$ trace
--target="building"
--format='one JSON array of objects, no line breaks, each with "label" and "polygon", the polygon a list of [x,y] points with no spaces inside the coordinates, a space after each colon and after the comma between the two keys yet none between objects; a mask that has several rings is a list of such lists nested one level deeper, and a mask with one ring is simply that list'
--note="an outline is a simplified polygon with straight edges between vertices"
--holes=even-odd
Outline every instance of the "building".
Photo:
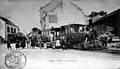
[{"label": "building", "polygon": [[73,24],[86,24],[86,20],[85,19],[86,15],[84,13],[82,9],[73,2],[72,2],[69,0],[63,0],[65,1],[61,0],[52,0],[52,1],[45,5],[41,7],[39,11],[40,13],[40,22],[42,29],[46,29],[53,28],[51,27],[57,28],[64,25]]},{"label": "building", "polygon": [[3,17],[0,17],[0,36],[2,36],[2,38],[7,39],[7,35],[12,33],[16,33],[19,32],[19,27],[17,26],[12,22],[8,19]]},{"label": "building", "polygon": [[91,22],[93,23],[89,25],[91,26],[94,30],[96,30],[98,37],[101,33],[102,34],[103,31],[108,32],[109,35],[114,36],[119,36],[120,38],[120,9],[118,9],[100,18],[93,22]]}]

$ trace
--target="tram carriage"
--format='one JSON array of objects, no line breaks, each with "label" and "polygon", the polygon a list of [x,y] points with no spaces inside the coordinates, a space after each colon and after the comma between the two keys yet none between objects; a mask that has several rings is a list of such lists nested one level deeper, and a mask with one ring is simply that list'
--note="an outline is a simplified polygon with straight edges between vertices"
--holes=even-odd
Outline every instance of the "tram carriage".
[{"label": "tram carriage", "polygon": [[[61,27],[61,34],[65,36],[66,40],[66,44],[68,47],[69,48],[79,48],[77,47],[82,48],[80,46],[84,44],[86,37],[86,31],[85,33],[86,30],[85,25],[77,24],[69,24],[71,25],[66,25]],[[79,46],[78,47],[78,45],[79,45]]]}]

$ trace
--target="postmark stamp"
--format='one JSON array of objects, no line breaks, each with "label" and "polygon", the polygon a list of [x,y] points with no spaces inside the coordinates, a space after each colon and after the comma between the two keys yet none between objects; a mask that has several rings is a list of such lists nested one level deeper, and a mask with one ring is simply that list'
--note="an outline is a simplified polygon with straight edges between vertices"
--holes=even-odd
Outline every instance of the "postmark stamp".
[{"label": "postmark stamp", "polygon": [[5,58],[5,63],[8,68],[13,69],[22,69],[25,65],[27,60],[26,57],[22,52],[18,51],[12,51],[6,55]]}]

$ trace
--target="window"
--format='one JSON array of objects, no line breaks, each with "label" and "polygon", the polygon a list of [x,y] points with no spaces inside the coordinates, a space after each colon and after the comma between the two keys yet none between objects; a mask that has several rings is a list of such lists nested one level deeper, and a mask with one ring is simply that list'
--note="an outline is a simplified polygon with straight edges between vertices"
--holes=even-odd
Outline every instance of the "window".
[{"label": "window", "polygon": [[16,29],[14,27],[14,33],[16,33]]},{"label": "window", "polygon": [[10,28],[11,27],[7,26],[7,33],[10,33]]},{"label": "window", "polygon": [[11,33],[13,33],[14,32],[12,26],[11,29]]}]

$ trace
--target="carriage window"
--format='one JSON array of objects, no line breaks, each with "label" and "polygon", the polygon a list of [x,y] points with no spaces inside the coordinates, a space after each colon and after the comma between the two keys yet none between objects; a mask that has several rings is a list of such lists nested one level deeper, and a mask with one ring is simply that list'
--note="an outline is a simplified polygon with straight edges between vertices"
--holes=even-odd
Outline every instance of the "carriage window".
[{"label": "carriage window", "polygon": [[71,28],[71,33],[74,33],[74,28]]},{"label": "carriage window", "polygon": [[74,28],[74,32],[77,33],[79,32],[79,27],[77,26],[75,27]]},{"label": "carriage window", "polygon": [[80,32],[84,31],[82,29],[84,28],[80,27],[79,28],[79,32]]},{"label": "carriage window", "polygon": [[67,29],[65,29],[65,34],[67,34]]},{"label": "carriage window", "polygon": [[86,31],[89,31],[89,28],[87,26]]},{"label": "carriage window", "polygon": [[60,35],[58,31],[57,34],[58,37]]},{"label": "carriage window", "polygon": [[86,29],[83,27],[82,30],[83,31]]}]

